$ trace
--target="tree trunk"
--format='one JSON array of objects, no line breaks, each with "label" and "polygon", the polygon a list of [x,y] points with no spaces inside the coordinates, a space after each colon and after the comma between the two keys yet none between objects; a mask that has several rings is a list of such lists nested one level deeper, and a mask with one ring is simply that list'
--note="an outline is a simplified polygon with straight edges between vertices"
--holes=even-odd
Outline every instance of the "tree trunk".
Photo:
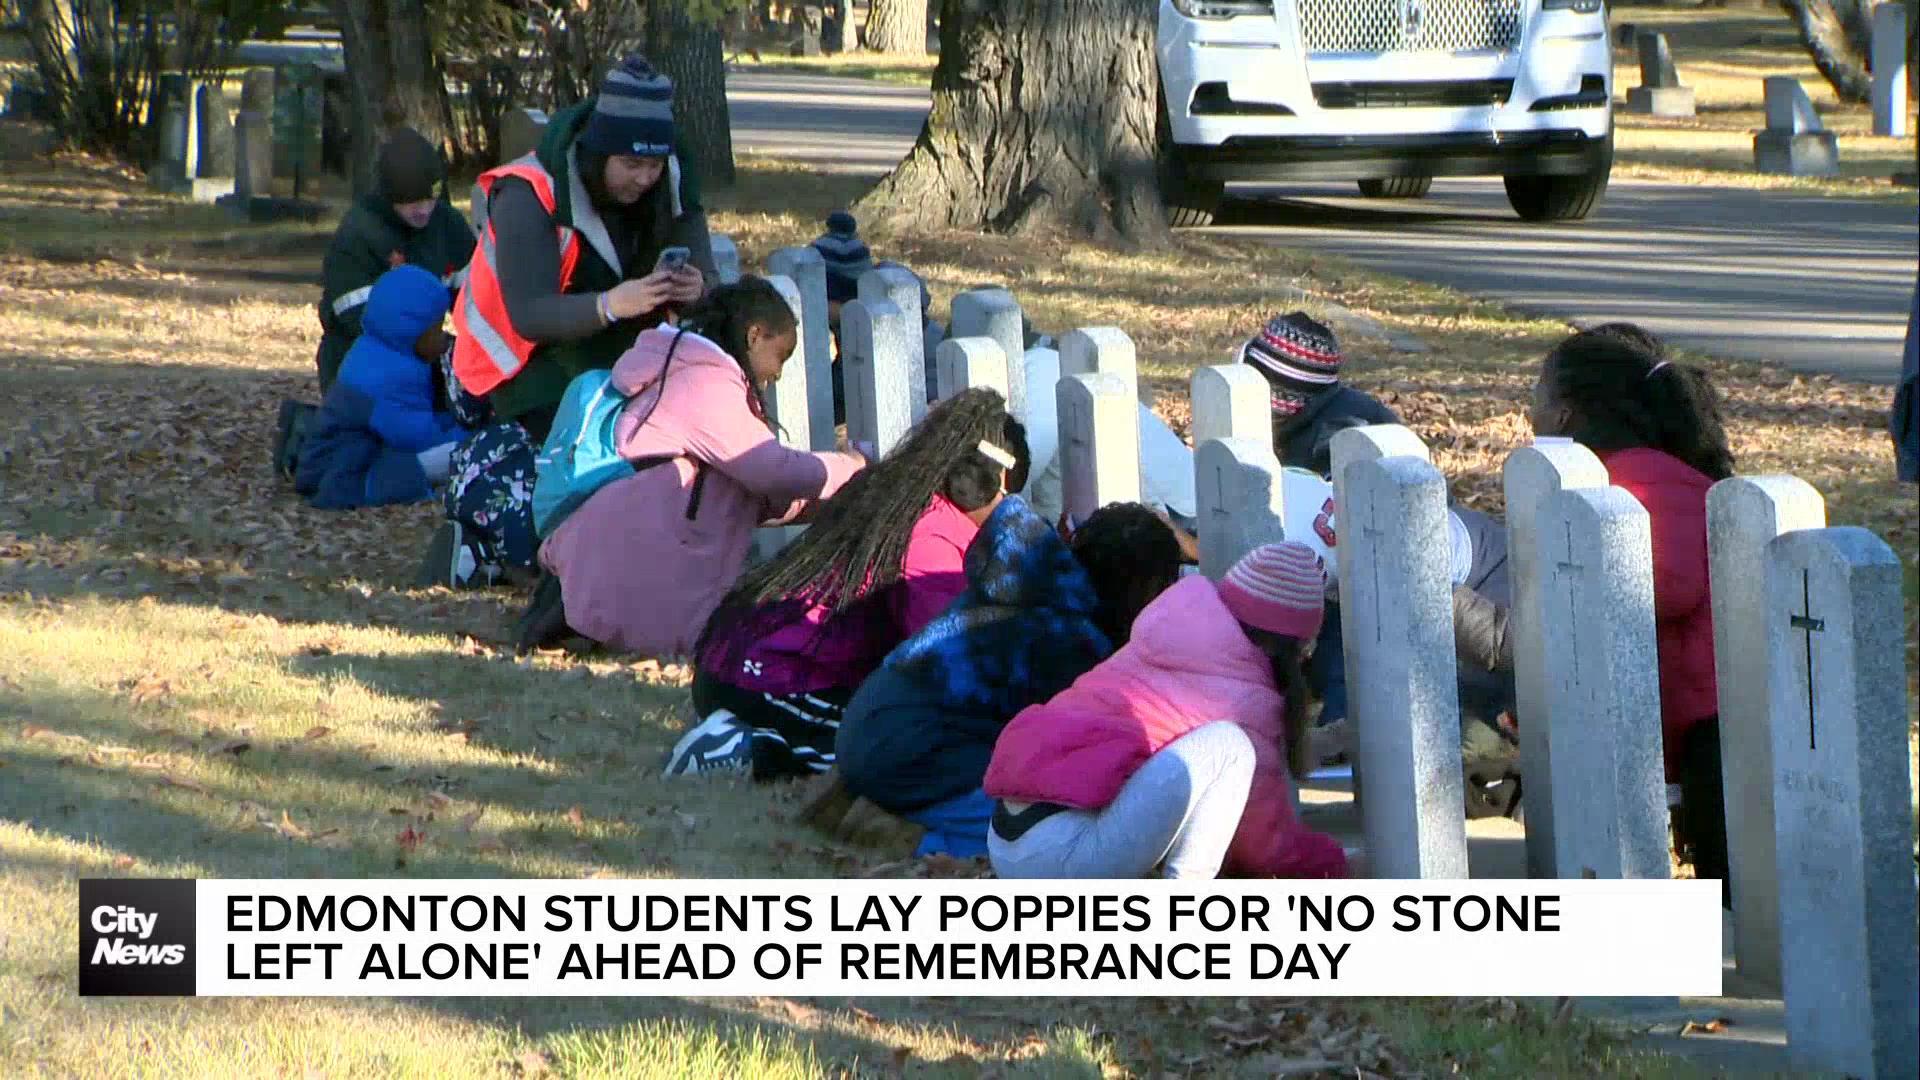
[{"label": "tree trunk", "polygon": [[423,0],[332,0],[332,8],[339,22],[354,119],[351,155],[354,192],[360,194],[372,188],[376,151],[387,133],[398,126],[411,126],[444,152],[450,152],[454,127],[444,77],[428,38],[426,13]]},{"label": "tree trunk", "polygon": [[860,205],[861,217],[899,225],[917,223],[1014,232],[1058,228],[1104,240],[1159,246],[1169,235],[1156,170],[1157,126],[1156,3],[1152,0],[947,0],[941,19],[942,54],[934,75],[932,110],[913,151]]},{"label": "tree trunk", "polygon": [[924,55],[926,40],[925,25],[929,0],[870,0],[865,30],[865,48],[871,52],[901,55]]},{"label": "tree trunk", "polygon": [[703,187],[724,188],[734,185],[734,160],[725,82],[724,45],[718,22],[691,19],[683,5],[665,0],[656,0],[647,7],[647,55],[673,83],[675,124],[694,159],[692,164]]},{"label": "tree trunk", "polygon": [[1865,0],[1788,0],[1802,39],[1817,67],[1843,102],[1867,103],[1870,99],[1871,83],[1869,60],[1871,53],[1871,29],[1870,4]]},{"label": "tree trunk", "polygon": [[832,17],[828,39],[823,45],[824,51],[841,54],[853,53],[858,47],[858,28],[855,21],[852,0],[831,0]]}]

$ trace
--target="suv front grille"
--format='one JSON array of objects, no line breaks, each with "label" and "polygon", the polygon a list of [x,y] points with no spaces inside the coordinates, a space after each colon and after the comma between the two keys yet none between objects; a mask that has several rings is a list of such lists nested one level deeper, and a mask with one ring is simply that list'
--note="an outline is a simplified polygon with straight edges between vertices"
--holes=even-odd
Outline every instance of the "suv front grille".
[{"label": "suv front grille", "polygon": [[1505,105],[1510,97],[1514,79],[1496,79],[1438,82],[1361,82],[1313,83],[1312,88],[1317,104],[1324,109],[1373,108],[1455,108]]},{"label": "suv front grille", "polygon": [[1502,51],[1517,48],[1522,38],[1525,0],[1299,0],[1298,7],[1303,40],[1309,53],[1382,53],[1436,51]]}]

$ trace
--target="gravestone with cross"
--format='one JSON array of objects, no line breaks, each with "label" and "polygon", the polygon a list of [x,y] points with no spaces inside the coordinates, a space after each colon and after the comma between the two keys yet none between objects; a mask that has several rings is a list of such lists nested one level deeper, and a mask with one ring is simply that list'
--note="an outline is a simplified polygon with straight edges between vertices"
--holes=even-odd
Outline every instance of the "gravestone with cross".
[{"label": "gravestone with cross", "polygon": [[1217,582],[1241,556],[1259,545],[1284,539],[1282,504],[1281,468],[1270,444],[1244,439],[1215,439],[1201,444],[1195,454],[1198,512],[1198,541],[1201,573]]},{"label": "gravestone with cross", "polygon": [[1789,1051],[1797,1064],[1874,1080],[1920,1074],[1915,1032],[1920,1026],[1920,943],[1917,939],[1912,817],[1901,564],[1886,544],[1867,530],[1844,527],[1791,531],[1769,542],[1766,553],[1767,633],[1782,973]]},{"label": "gravestone with cross", "polygon": [[1606,486],[1608,474],[1596,456],[1585,447],[1571,441],[1542,439],[1512,452],[1503,468],[1512,592],[1508,629],[1514,643],[1516,702],[1524,792],[1522,796],[1528,875],[1537,878],[1565,877],[1556,861],[1551,764],[1566,755],[1554,742],[1564,730],[1554,724],[1545,679],[1543,616],[1540,607],[1545,572],[1537,558],[1537,525],[1540,509],[1559,491]]},{"label": "gravestone with cross", "polygon": [[1693,90],[1680,84],[1666,35],[1650,30],[1640,30],[1636,38],[1641,76],[1641,85],[1630,90],[1627,99],[1627,112],[1664,117],[1690,117],[1695,115],[1695,99]]},{"label": "gravestone with cross", "polygon": [[971,289],[956,295],[951,303],[950,337],[990,337],[999,343],[1008,362],[1009,408],[1015,419],[1026,420],[1026,353],[1024,319],[1020,306],[1005,288]]},{"label": "gravestone with cross", "polygon": [[1137,350],[1130,336],[1117,327],[1087,327],[1068,332],[1059,340],[1060,373],[1063,378],[1071,375],[1101,373],[1113,375],[1124,381],[1129,398],[1137,400]]},{"label": "gravestone with cross", "polygon": [[1910,25],[1911,5],[1897,0],[1883,0],[1873,6],[1871,28],[1871,89],[1872,133],[1877,136],[1903,138],[1910,136],[1909,119],[1912,103],[1909,97],[1908,48],[1915,28]]},{"label": "gravestone with cross", "polygon": [[905,379],[911,399],[911,420],[916,423],[926,414],[929,398],[926,383],[925,337],[919,330],[925,321],[921,305],[921,282],[911,271],[898,265],[878,267],[862,275],[857,285],[859,298],[870,303],[884,301],[892,303],[905,317],[915,332],[902,345],[900,377]]},{"label": "gravestone with cross", "polygon": [[1368,460],[1351,447],[1338,494],[1341,614],[1348,665],[1365,673],[1364,679],[1349,680],[1349,722],[1354,727],[1355,769],[1367,777],[1369,794],[1360,807],[1372,875],[1392,879],[1464,879],[1469,876],[1466,833],[1445,479],[1430,462],[1411,455]]},{"label": "gravestone with cross", "polygon": [[785,276],[794,281],[802,297],[803,323],[800,343],[801,359],[808,372],[807,383],[809,423],[813,450],[832,450],[835,446],[835,410],[833,372],[833,339],[830,325],[824,260],[818,250],[810,246],[780,248],[769,256],[767,267],[770,274]]},{"label": "gravestone with cross", "polygon": [[[782,443],[802,450],[812,446],[807,388],[809,373],[805,364],[789,362],[782,368],[781,377],[768,389],[767,398],[770,414]],[[803,526],[780,526],[758,529],[755,538],[756,547],[762,559],[771,557],[799,536]],[[805,332],[805,315],[802,298],[797,285],[789,278],[773,274],[767,279],[786,301]]]},{"label": "gravestone with cross", "polygon": [[[1568,489],[1550,498],[1538,512],[1535,557],[1544,577],[1540,593],[1545,684],[1553,727],[1552,799],[1557,865],[1563,878],[1592,872],[1599,878],[1668,878],[1671,874],[1653,580],[1650,517],[1638,501],[1623,488]],[[1535,792],[1527,790],[1530,817]]]},{"label": "gravestone with cross", "polygon": [[907,432],[913,424],[913,391],[907,364],[920,343],[918,329],[900,309],[889,301],[853,300],[842,307],[842,358],[846,405],[846,428],[848,440],[869,442],[883,457]]},{"label": "gravestone with cross", "polygon": [[1752,614],[1766,610],[1766,544],[1784,532],[1825,526],[1824,500],[1810,485],[1792,476],[1731,477],[1714,485],[1708,495],[1708,543],[1735,952],[1739,972],[1765,989],[1780,986],[1780,933],[1775,852],[1772,749],[1769,725],[1766,622]]},{"label": "gravestone with cross", "polygon": [[1212,438],[1272,439],[1269,384],[1258,372],[1244,364],[1203,366],[1196,370],[1191,378],[1192,437],[1196,445]]},{"label": "gravestone with cross", "polygon": [[1825,129],[1803,86],[1792,76],[1770,76],[1763,81],[1766,128],[1754,135],[1755,168],[1757,172],[1801,176],[1831,176],[1839,173],[1837,140],[1833,133]]},{"label": "gravestone with cross", "polygon": [[995,390],[1005,398],[1008,392],[1008,379],[1006,358],[998,343],[990,338],[950,338],[940,343],[937,350],[937,393],[944,400],[968,388],[981,387]]},{"label": "gravestone with cross", "polygon": [[1057,387],[1056,396],[1064,510],[1075,523],[1084,522],[1100,507],[1119,502],[1137,502],[1140,498],[1137,405],[1123,376],[1099,372],[1064,376]]}]

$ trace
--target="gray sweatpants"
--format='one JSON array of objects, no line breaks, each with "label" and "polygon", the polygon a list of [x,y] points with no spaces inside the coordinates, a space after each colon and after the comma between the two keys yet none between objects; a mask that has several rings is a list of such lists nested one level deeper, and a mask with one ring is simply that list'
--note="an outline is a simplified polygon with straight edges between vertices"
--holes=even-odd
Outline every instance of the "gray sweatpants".
[{"label": "gray sweatpants", "polygon": [[1159,750],[1126,780],[1110,804],[1098,810],[1067,810],[1046,818],[1013,841],[1005,840],[990,826],[987,845],[994,872],[1001,878],[1139,879],[1161,865],[1163,878],[1217,878],[1245,807],[1254,769],[1254,749],[1245,731],[1230,721],[1215,721],[1194,730]]}]

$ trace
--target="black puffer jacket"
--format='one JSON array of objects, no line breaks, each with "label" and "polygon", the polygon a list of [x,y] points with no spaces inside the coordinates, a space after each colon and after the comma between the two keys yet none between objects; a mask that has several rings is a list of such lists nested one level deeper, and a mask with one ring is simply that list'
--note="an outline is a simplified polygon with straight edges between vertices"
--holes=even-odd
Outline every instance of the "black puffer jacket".
[{"label": "black puffer jacket", "polygon": [[1513,708],[1513,641],[1509,629],[1511,586],[1507,536],[1503,523],[1481,512],[1457,506],[1454,511],[1466,526],[1472,539],[1473,559],[1466,581],[1453,589],[1454,623],[1463,711],[1490,718]]}]

